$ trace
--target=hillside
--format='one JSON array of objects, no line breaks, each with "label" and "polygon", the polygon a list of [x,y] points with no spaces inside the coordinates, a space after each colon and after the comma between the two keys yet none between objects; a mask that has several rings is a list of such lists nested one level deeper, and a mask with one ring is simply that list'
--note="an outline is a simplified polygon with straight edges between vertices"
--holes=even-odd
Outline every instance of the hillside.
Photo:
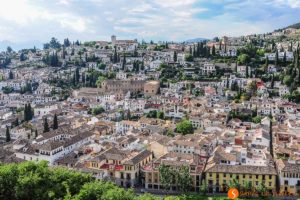
[{"label": "hillside", "polygon": [[287,27],[287,28],[291,28],[300,29],[300,22],[295,24],[294,24]]}]

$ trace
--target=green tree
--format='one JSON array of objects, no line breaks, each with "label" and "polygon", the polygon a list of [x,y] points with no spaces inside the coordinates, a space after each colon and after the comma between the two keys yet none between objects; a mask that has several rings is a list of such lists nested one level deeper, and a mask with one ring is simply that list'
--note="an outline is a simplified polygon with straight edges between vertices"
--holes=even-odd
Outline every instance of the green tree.
[{"label": "green tree", "polygon": [[192,54],[188,54],[185,56],[185,60],[188,62],[193,62],[194,59]]},{"label": "green tree", "polygon": [[263,195],[267,190],[266,185],[265,187],[264,183],[261,182],[256,188],[257,193],[258,191],[259,196],[263,196]]},{"label": "green tree", "polygon": [[77,68],[76,66],[75,75],[76,84],[78,84],[80,79],[80,74],[78,66]]},{"label": "green tree", "polygon": [[257,90],[257,82],[256,81],[252,81],[248,86],[248,90],[249,90],[251,96],[254,96],[252,95],[256,94]]},{"label": "green tree", "polygon": [[122,68],[123,72],[125,70],[126,62],[126,56],[124,52],[123,57]]},{"label": "green tree", "polygon": [[26,121],[30,120],[28,118],[28,108],[27,104],[25,104],[24,113],[24,120]]},{"label": "green tree", "polygon": [[279,61],[279,59],[278,50],[276,50],[275,55],[275,65],[277,68]]},{"label": "green tree", "polygon": [[249,66],[247,64],[246,69],[246,78],[249,78]]},{"label": "green tree", "polygon": [[163,187],[166,191],[170,190],[173,182],[174,180],[173,171],[170,166],[162,164],[159,167],[159,176],[160,182]]},{"label": "green tree", "polygon": [[11,140],[10,131],[8,126],[6,126],[6,142],[10,142]]},{"label": "green tree", "polygon": [[56,129],[58,129],[58,119],[56,113],[54,114],[53,123],[53,127],[54,131]]},{"label": "green tree", "polygon": [[17,127],[19,124],[19,119],[17,117],[13,123],[13,126]]},{"label": "green tree", "polygon": [[226,87],[228,90],[229,86],[229,78],[227,76],[226,83]]},{"label": "green tree", "polygon": [[291,76],[287,75],[285,77],[284,75],[283,82],[284,84],[288,86],[290,86],[292,82],[292,80]]},{"label": "green tree", "polygon": [[61,47],[61,45],[57,39],[53,37],[52,37],[49,43],[49,47],[52,48],[57,49]]},{"label": "green tree", "polygon": [[250,181],[246,181],[244,185],[243,184],[243,188],[245,192],[249,192],[252,191],[252,185]]},{"label": "green tree", "polygon": [[159,111],[158,110],[157,115],[156,117],[160,119],[164,119],[164,112],[163,111]]},{"label": "green tree", "polygon": [[26,58],[23,52],[22,51],[19,57],[19,59],[21,62],[26,60]]},{"label": "green tree", "polygon": [[38,136],[38,130],[36,128],[34,138],[36,139]]},{"label": "green tree", "polygon": [[44,123],[43,124],[44,128],[43,132],[46,133],[44,132],[49,132],[50,130],[48,122],[47,117],[44,118]]},{"label": "green tree", "polygon": [[272,90],[273,88],[274,90],[274,74],[272,74],[271,79],[271,86],[270,84]]},{"label": "green tree", "polygon": [[103,76],[99,76],[96,82],[97,87],[101,88],[102,87],[102,83],[106,80],[107,80],[107,78]]},{"label": "green tree", "polygon": [[10,69],[9,74],[9,79],[14,79],[14,75],[12,71]]},{"label": "green tree", "polygon": [[176,132],[180,133],[184,135],[188,134],[192,134],[194,131],[193,127],[191,122],[185,119],[186,120],[183,120],[177,124],[176,125]]},{"label": "green tree", "polygon": [[32,120],[33,116],[34,116],[34,112],[33,108],[32,108],[30,103],[29,102],[27,107],[28,111],[28,119],[29,121]]},{"label": "green tree", "polygon": [[238,56],[238,59],[237,59],[240,64],[246,64],[250,62],[250,58],[249,55],[245,54],[242,54]]},{"label": "green tree", "polygon": [[212,55],[215,56],[216,54],[215,45],[213,45],[212,50]]},{"label": "green tree", "polygon": [[207,192],[207,185],[205,180],[202,180],[202,181],[200,188],[200,192],[203,193],[201,194],[205,196]]},{"label": "green tree", "polygon": [[235,178],[232,182],[231,179],[228,185],[229,188],[235,188],[239,190],[240,191],[241,186],[237,180]]},{"label": "green tree", "polygon": [[283,65],[286,66],[287,65],[287,61],[286,52],[284,52],[283,61]]},{"label": "green tree", "polygon": [[177,52],[175,50],[174,53],[173,58],[174,62],[177,62]]},{"label": "green tree", "polygon": [[95,116],[100,114],[104,112],[105,110],[101,107],[96,107],[92,109],[92,115],[94,115]]},{"label": "green tree", "polygon": [[74,198],[74,200],[96,200],[101,199],[103,194],[112,189],[116,187],[113,183],[109,182],[96,181],[96,182],[87,183],[83,185],[79,192]]},{"label": "green tree", "polygon": [[114,50],[113,59],[113,63],[117,63],[118,61],[117,47],[115,45]]},{"label": "green tree", "polygon": [[179,170],[177,176],[176,174],[177,182],[177,183],[181,192],[186,193],[189,191],[192,184],[192,179],[190,175],[189,167],[187,166],[181,166]]},{"label": "green tree", "polygon": [[7,52],[10,53],[13,51],[11,47],[9,45],[7,48]]},{"label": "green tree", "polygon": [[262,117],[261,116],[257,116],[253,118],[252,121],[257,124],[260,124],[262,119]]}]

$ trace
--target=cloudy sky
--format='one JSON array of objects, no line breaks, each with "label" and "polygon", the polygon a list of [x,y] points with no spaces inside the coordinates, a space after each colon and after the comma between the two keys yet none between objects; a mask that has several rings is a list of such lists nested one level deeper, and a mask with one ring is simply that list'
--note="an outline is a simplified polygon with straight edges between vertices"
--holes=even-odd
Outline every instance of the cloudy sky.
[{"label": "cloudy sky", "polygon": [[156,41],[160,40],[179,41],[198,37],[209,38],[226,35],[231,36],[235,36],[247,34],[268,32],[300,21],[300,0],[5,0],[1,2],[0,11],[0,41],[10,41],[15,43],[36,42],[47,42],[53,35],[60,40],[67,37],[73,40],[78,39],[82,41],[101,40],[109,40],[111,34],[115,34],[120,38],[144,39],[148,41],[152,39]]}]

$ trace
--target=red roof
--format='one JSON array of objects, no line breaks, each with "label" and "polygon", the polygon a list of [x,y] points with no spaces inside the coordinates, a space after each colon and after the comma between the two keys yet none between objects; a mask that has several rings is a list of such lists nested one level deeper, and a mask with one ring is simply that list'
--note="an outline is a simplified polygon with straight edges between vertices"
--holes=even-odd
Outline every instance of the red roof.
[{"label": "red roof", "polygon": [[123,170],[123,166],[121,165],[106,164],[104,164],[99,168],[102,169],[109,169],[118,171]]},{"label": "red roof", "polygon": [[239,138],[235,138],[235,144],[238,145],[243,145],[243,140]]}]

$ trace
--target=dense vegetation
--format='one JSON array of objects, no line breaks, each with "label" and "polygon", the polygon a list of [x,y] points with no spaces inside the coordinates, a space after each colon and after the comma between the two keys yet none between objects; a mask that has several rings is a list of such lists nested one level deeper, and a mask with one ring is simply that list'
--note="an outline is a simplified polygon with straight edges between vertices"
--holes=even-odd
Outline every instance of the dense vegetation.
[{"label": "dense vegetation", "polygon": [[300,29],[300,23],[298,23],[294,24],[287,27],[290,28]]},{"label": "dense vegetation", "polygon": [[[159,196],[155,196],[148,194],[138,195],[131,189],[128,190],[121,188],[110,182],[106,182],[94,180],[90,175],[61,168],[49,168],[46,162],[32,163],[34,162],[26,162],[19,164],[10,164],[0,165],[0,199],[11,200],[101,200],[158,200],[163,199]],[[173,196],[165,197],[166,200],[178,200],[209,199],[207,197],[184,195],[176,197]],[[213,199],[227,199],[219,197]],[[183,178],[181,182],[187,182]],[[184,190],[187,188],[181,188]]]}]

